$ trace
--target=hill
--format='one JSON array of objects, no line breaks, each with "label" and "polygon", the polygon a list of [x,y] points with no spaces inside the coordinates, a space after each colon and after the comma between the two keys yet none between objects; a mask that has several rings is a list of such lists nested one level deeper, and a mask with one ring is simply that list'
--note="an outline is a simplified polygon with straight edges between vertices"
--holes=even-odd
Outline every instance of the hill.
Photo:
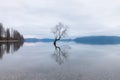
[{"label": "hill", "polygon": [[120,44],[120,37],[116,36],[85,36],[87,37],[83,37],[75,38],[73,41],[77,42],[76,43],[89,44],[100,44],[98,45],[102,44],[100,45],[109,44]]}]

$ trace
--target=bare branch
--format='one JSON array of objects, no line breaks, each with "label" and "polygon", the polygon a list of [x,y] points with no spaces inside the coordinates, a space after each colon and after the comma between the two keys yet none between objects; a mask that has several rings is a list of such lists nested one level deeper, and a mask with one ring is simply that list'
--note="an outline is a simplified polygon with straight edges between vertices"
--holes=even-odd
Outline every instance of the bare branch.
[{"label": "bare branch", "polygon": [[54,33],[55,41],[59,40],[64,37],[66,36],[68,28],[68,26],[66,26],[61,23],[59,23],[59,24],[55,26],[52,30],[53,35]]}]

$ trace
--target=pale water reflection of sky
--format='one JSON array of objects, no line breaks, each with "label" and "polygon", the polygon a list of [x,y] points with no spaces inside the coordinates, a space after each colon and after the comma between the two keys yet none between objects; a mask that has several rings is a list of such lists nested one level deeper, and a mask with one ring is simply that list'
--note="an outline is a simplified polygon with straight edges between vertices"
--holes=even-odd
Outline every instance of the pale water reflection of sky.
[{"label": "pale water reflection of sky", "polygon": [[120,33],[120,22],[119,24],[120,18],[120,1],[118,0],[1,0],[0,3],[0,22],[2,22],[3,23],[5,27],[10,27],[14,28],[18,30],[27,37],[53,37],[50,35],[50,31],[51,27],[55,26],[58,22],[61,22],[70,27],[69,31],[69,35],[72,36],[77,36],[96,35],[119,35]]}]

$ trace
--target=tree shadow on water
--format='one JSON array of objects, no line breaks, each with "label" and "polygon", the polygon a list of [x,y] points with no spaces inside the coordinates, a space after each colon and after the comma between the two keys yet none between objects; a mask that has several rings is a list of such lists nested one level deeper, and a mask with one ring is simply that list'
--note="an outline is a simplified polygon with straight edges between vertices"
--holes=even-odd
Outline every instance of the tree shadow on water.
[{"label": "tree shadow on water", "polygon": [[2,59],[4,54],[7,53],[7,54],[12,53],[13,53],[18,50],[19,50],[20,47],[23,46],[24,43],[22,42],[2,42],[4,43],[0,43],[0,59]]},{"label": "tree shadow on water", "polygon": [[53,54],[52,55],[52,56],[56,62],[60,65],[64,63],[68,58],[68,54],[70,49],[72,48],[68,45],[56,46],[58,45],[54,44],[55,49]]}]

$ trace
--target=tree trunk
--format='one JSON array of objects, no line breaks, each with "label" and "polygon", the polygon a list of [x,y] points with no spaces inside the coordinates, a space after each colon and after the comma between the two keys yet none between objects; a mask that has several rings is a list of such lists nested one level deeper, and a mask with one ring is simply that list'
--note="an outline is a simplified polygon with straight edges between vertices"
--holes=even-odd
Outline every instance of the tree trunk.
[{"label": "tree trunk", "polygon": [[56,45],[57,39],[55,39],[53,43],[56,48]]},{"label": "tree trunk", "polygon": [[53,43],[55,47],[57,47],[56,42],[61,39],[55,39]]}]

